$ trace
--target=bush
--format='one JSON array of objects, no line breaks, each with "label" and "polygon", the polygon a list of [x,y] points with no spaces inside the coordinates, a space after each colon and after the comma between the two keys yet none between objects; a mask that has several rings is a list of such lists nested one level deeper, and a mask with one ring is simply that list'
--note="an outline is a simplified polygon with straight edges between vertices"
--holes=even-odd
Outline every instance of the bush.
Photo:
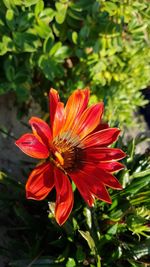
[{"label": "bush", "polygon": [[0,53],[1,57],[0,90],[1,95],[10,90],[15,91],[19,103],[26,102],[32,94],[38,103],[39,101],[44,110],[45,104],[41,99],[49,89],[50,86],[59,89],[64,98],[67,97],[69,92],[76,88],[82,88],[88,86],[92,89],[93,97],[93,101],[104,98],[107,109],[106,118],[117,125],[118,121],[122,124],[132,122],[132,113],[138,106],[142,106],[146,103],[142,96],[141,89],[146,88],[150,82],[150,71],[149,28],[150,24],[149,19],[150,11],[149,0],[140,1],[136,0],[127,1],[111,0],[113,1],[87,0],[70,1],[68,0],[53,1],[33,0],[24,1],[20,0],[2,0],[0,11]]}]

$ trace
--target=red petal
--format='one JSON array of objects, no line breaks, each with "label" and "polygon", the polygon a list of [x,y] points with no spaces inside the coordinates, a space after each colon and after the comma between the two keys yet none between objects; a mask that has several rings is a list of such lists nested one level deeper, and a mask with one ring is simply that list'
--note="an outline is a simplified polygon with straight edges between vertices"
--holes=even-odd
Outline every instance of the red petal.
[{"label": "red petal", "polygon": [[50,122],[51,128],[53,128],[53,124],[56,110],[58,102],[59,102],[59,95],[57,91],[55,89],[51,88],[49,94],[49,102],[50,108],[49,106],[50,114]]},{"label": "red petal", "polygon": [[55,169],[55,179],[56,195],[57,193],[56,198],[55,215],[57,223],[60,225],[64,224],[65,222],[68,218],[72,209],[73,205],[73,196],[72,187],[70,182],[67,176],[63,174],[63,172],[58,169]]},{"label": "red petal", "polygon": [[101,162],[99,163],[98,164],[99,168],[103,169],[108,172],[112,172],[110,173],[118,171],[124,168],[125,167],[122,163],[116,162]]},{"label": "red petal", "polygon": [[107,148],[99,147],[91,147],[83,149],[83,155],[82,157],[84,158],[85,162],[95,162],[104,161],[119,160],[125,157],[126,157],[126,155],[121,149],[115,148],[111,148],[105,147]]},{"label": "red petal", "polygon": [[96,186],[100,183],[104,184],[114,189],[115,189],[119,190],[123,188],[122,187],[116,178],[111,174],[105,171],[99,167],[99,164],[95,165],[96,164],[91,165],[93,164],[89,165],[85,165],[82,171],[86,174],[88,178],[88,174],[91,178],[91,180],[87,183],[94,182],[92,183]]},{"label": "red petal", "polygon": [[94,188],[94,192],[93,192],[97,198],[101,200],[110,204],[112,203],[111,199],[107,190],[105,186],[103,186],[105,185],[101,183],[96,187]]},{"label": "red petal", "polygon": [[92,206],[94,202],[94,198],[88,186],[88,185],[83,177],[82,173],[80,173],[79,171],[75,173],[71,173],[70,176],[72,180],[73,180],[77,187],[80,193],[84,200],[90,207]]},{"label": "red petal", "polygon": [[[80,170],[80,171],[72,173],[70,173],[71,178],[73,179],[76,184],[78,189],[84,198],[84,199],[89,205],[89,199],[86,199],[86,197],[89,197],[90,194],[91,196],[92,199],[93,195],[97,197],[99,199],[108,203],[111,203],[111,200],[107,191],[105,187],[97,177],[95,177],[91,172],[91,174],[87,171]],[[88,188],[88,192],[87,190]],[[89,192],[90,189],[90,193]],[[90,200],[91,202],[91,199]]]},{"label": "red petal", "polygon": [[53,125],[53,137],[57,136],[59,133],[65,122],[65,117],[64,104],[62,102],[58,102],[55,114]]},{"label": "red petal", "polygon": [[122,187],[118,180],[111,174],[106,172],[99,168],[96,170],[99,174],[98,175],[100,176],[98,176],[101,181],[107,186],[113,188],[113,189],[122,190]]},{"label": "red petal", "polygon": [[101,122],[94,130],[94,131],[91,132],[94,133],[105,129],[109,128],[109,127],[108,123]]},{"label": "red petal", "polygon": [[31,173],[28,179],[26,186],[26,197],[29,199],[41,200],[45,198],[49,193],[53,187],[54,186],[54,182],[53,167],[50,163],[44,163],[34,169]]},{"label": "red petal", "polygon": [[23,151],[23,152],[31,157],[40,159],[44,159],[48,157],[49,156],[49,152],[46,146],[42,143],[32,134],[25,134],[14,143]]},{"label": "red petal", "polygon": [[120,131],[118,128],[107,128],[109,129],[105,129],[98,132],[93,133],[86,137],[85,138],[82,142],[84,143],[85,147],[103,146],[107,146],[111,144],[116,141],[119,135]]},{"label": "red petal", "polygon": [[37,138],[37,139],[48,147],[49,147],[49,145],[52,139],[52,135],[51,130],[49,126],[46,122],[41,119],[36,117],[32,117],[29,121],[30,124],[32,128],[33,132],[33,133]]},{"label": "red petal", "polygon": [[100,121],[102,116],[104,107],[103,103],[98,103],[86,109],[79,119],[78,124],[73,130],[76,134],[80,136],[80,138],[84,138],[86,136],[96,128]]},{"label": "red petal", "polygon": [[86,108],[88,103],[89,97],[90,92],[89,89],[80,90],[78,89],[73,92],[73,93],[69,98],[66,105],[65,110],[66,116],[66,120],[65,124],[63,128],[63,131],[66,131],[70,129],[76,124],[77,124],[78,120],[80,117],[82,113]]}]

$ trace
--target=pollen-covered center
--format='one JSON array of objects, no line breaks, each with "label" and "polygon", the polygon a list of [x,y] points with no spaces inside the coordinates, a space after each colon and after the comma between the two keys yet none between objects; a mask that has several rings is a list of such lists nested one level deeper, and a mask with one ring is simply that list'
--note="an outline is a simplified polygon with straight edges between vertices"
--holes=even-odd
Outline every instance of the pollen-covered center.
[{"label": "pollen-covered center", "polygon": [[54,146],[56,147],[57,151],[55,154],[56,157],[60,165],[66,170],[75,168],[79,163],[80,161],[82,146],[78,136],[72,136],[71,132],[69,131],[61,134],[56,137],[55,138],[53,142]]}]

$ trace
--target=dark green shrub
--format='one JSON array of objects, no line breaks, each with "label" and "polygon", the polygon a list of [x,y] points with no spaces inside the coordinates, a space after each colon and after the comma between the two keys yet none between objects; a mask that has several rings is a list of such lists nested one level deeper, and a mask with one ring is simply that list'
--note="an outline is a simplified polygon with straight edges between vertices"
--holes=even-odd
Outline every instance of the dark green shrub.
[{"label": "dark green shrub", "polygon": [[12,90],[16,92],[19,103],[24,102],[32,95],[44,107],[41,98],[48,91],[50,86],[59,89],[65,98],[71,90],[87,86],[91,87],[95,102],[97,98],[105,100],[107,111],[106,115],[107,119],[114,123],[119,121],[121,124],[132,122],[132,112],[139,106],[143,106],[145,102],[143,98],[140,90],[147,87],[150,82],[150,48],[149,29],[150,6],[148,0],[132,0],[128,1],[122,0],[103,1],[97,0],[80,0],[76,1],[62,0],[58,1],[28,0],[24,1],[20,0],[2,0],[0,4],[0,53],[1,57],[0,76],[0,93],[3,94],[8,91]]}]

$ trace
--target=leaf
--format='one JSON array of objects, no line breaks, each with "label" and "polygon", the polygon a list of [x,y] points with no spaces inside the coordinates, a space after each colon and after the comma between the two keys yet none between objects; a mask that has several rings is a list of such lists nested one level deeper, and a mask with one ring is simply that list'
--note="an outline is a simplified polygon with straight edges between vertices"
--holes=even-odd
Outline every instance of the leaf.
[{"label": "leaf", "polygon": [[51,8],[46,8],[40,13],[39,17],[44,23],[49,24],[53,19],[55,15],[55,11]]},{"label": "leaf", "polygon": [[65,20],[68,6],[66,3],[55,2],[57,3],[55,4],[57,12],[56,11],[55,17],[56,21],[58,24],[62,24],[64,21]]},{"label": "leaf", "polygon": [[90,231],[86,231],[78,230],[82,237],[87,241],[88,245],[92,252],[93,251],[94,253],[95,249],[95,243],[89,232]]},{"label": "leaf", "polygon": [[118,224],[117,223],[115,224],[111,227],[109,229],[107,232],[107,234],[111,235],[115,235],[117,232],[118,228]]},{"label": "leaf", "polygon": [[[127,192],[125,193],[135,194],[142,189],[142,188],[147,186],[150,182],[150,175],[146,175],[148,176],[145,176],[140,179],[136,179],[136,180],[134,179],[129,186],[127,186],[125,191]],[[138,178],[140,178],[139,176]]]},{"label": "leaf", "polygon": [[36,35],[28,32],[15,32],[13,33],[14,39],[14,41],[16,45],[17,49],[21,50],[25,52],[32,52],[36,51],[36,50],[39,45],[40,44],[38,39]]},{"label": "leaf", "polygon": [[60,42],[58,42],[54,44],[49,53],[50,56],[52,56],[56,54],[57,50],[58,50],[62,47],[62,43]]},{"label": "leaf", "polygon": [[13,9],[7,9],[6,16],[6,22],[9,28],[13,30],[15,29],[15,20],[14,16],[15,16]]},{"label": "leaf", "polygon": [[35,15],[36,17],[41,13],[44,8],[44,4],[43,0],[39,0],[36,5],[35,8]]},{"label": "leaf", "polygon": [[38,0],[27,0],[29,1],[24,1],[24,5],[27,7],[29,7],[38,3],[40,1]]},{"label": "leaf", "polygon": [[40,37],[44,39],[48,37],[46,36],[49,36],[51,33],[52,32],[49,26],[50,25],[48,25],[40,19],[38,17],[38,25],[35,25],[34,28],[36,32]]},{"label": "leaf", "polygon": [[74,31],[72,34],[72,40],[74,44],[77,44],[78,39],[78,35],[77,32]]},{"label": "leaf", "polygon": [[75,260],[72,258],[68,258],[68,260],[66,264],[66,267],[75,267],[76,265]]}]

